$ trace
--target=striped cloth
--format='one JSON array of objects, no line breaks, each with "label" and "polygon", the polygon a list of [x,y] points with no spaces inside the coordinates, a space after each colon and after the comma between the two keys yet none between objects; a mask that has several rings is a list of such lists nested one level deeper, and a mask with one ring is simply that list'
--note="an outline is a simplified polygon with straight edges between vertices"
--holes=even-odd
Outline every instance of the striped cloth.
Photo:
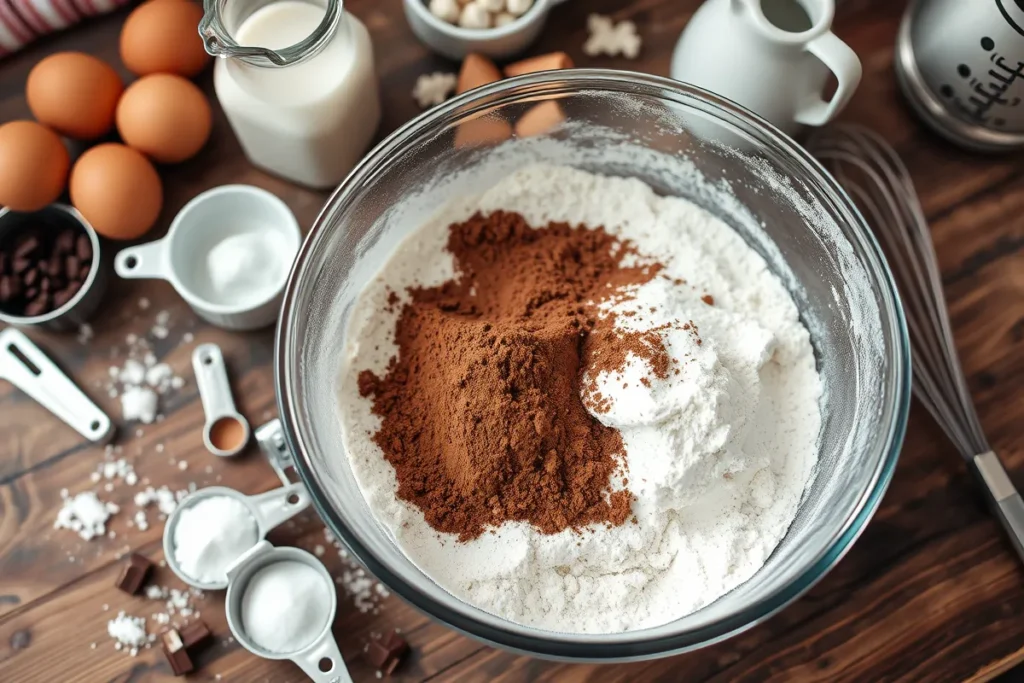
[{"label": "striped cloth", "polygon": [[86,18],[107,13],[133,0],[0,0],[0,58],[18,50],[38,37],[61,30],[79,22]]}]

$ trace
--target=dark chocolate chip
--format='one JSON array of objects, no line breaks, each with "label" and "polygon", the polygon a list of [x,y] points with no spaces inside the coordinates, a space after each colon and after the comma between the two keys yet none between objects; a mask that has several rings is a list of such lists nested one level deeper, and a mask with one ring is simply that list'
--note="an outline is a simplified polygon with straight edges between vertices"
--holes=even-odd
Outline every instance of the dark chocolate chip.
[{"label": "dark chocolate chip", "polygon": [[14,259],[25,258],[31,255],[40,245],[39,239],[33,235],[26,237],[20,241],[14,252]]},{"label": "dark chocolate chip", "polygon": [[25,298],[30,299],[30,300],[35,298],[39,293],[38,287],[30,287],[24,291]]},{"label": "dark chocolate chip", "polygon": [[[51,281],[49,277],[44,276],[41,280],[39,287],[41,292],[49,292],[51,288]],[[30,283],[25,282],[29,285]]]},{"label": "dark chocolate chip", "polygon": [[77,274],[68,273],[69,278],[75,279],[76,278],[84,282],[88,276],[91,270],[91,264],[86,264],[81,266]]},{"label": "dark chocolate chip", "polygon": [[5,252],[0,251],[0,275],[7,274],[10,264],[10,256]]},{"label": "dark chocolate chip", "polygon": [[65,272],[69,277],[78,273],[81,263],[79,259],[76,256],[70,255],[65,257]]},{"label": "dark chocolate chip", "polygon": [[41,293],[25,307],[25,315],[28,317],[33,317],[41,315],[50,310],[49,301],[49,295],[46,293]]},{"label": "dark chocolate chip", "polygon": [[74,247],[75,238],[73,230],[68,229],[61,232],[55,242],[55,249],[62,254],[67,254],[71,253]]},{"label": "dark chocolate chip", "polygon": [[179,628],[181,639],[185,648],[192,649],[197,647],[209,640],[212,636],[211,632],[204,622],[197,620]]},{"label": "dark chocolate chip", "polygon": [[[137,553],[131,553],[115,584],[118,589],[131,595],[137,594],[141,589],[153,568],[153,563],[147,558]],[[66,289],[59,294],[67,294]],[[64,303],[71,297],[69,295]],[[63,304],[56,303],[58,307]]]},{"label": "dark chocolate chip", "polygon": [[78,236],[76,243],[76,256],[82,261],[90,260],[92,256],[92,248],[89,240],[87,236],[83,234]]},{"label": "dark chocolate chip", "polygon": [[162,647],[163,651],[172,671],[175,676],[182,676],[194,670],[194,666],[182,639],[179,632],[173,628],[161,635]]},{"label": "dark chocolate chip", "polygon": [[63,264],[63,260],[59,254],[53,253],[48,260],[48,273],[51,275],[56,275],[61,272]]},{"label": "dark chocolate chip", "polygon": [[27,287],[33,286],[37,281],[39,277],[39,272],[36,268],[31,268],[23,274],[22,279],[23,284]]},{"label": "dark chocolate chip", "polygon": [[13,261],[13,272],[16,274],[20,274],[32,266],[32,262],[26,258],[15,258]]},{"label": "dark chocolate chip", "polygon": [[82,287],[82,283],[76,280],[71,280],[67,285],[65,289],[73,295],[79,291]]}]

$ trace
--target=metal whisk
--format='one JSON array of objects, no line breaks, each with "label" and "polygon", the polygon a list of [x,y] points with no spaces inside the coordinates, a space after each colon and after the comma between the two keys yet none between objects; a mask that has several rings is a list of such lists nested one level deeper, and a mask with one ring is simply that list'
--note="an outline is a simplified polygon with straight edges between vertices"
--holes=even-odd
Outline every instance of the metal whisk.
[{"label": "metal whisk", "polygon": [[857,205],[879,239],[888,257],[904,306],[911,338],[914,393],[949,437],[985,488],[992,507],[1020,556],[1024,561],[1024,502],[1009,478],[999,458],[991,449],[981,427],[955,348],[935,252],[927,222],[908,171],[892,147],[873,131],[860,126],[837,125],[821,131],[810,141],[808,148],[831,172]]}]

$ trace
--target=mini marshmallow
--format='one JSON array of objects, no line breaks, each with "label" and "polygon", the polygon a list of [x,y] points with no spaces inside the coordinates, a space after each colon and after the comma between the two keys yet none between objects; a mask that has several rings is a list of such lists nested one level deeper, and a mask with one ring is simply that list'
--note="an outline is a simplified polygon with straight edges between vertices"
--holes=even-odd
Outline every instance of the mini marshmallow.
[{"label": "mini marshmallow", "polygon": [[460,7],[457,0],[430,0],[428,8],[431,14],[444,21],[450,23],[456,23],[460,17]]},{"label": "mini marshmallow", "polygon": [[518,17],[510,13],[506,12],[501,13],[496,15],[494,23],[496,27],[501,27],[509,24],[517,20]]},{"label": "mini marshmallow", "polygon": [[491,14],[480,4],[478,0],[474,0],[463,8],[458,24],[461,28],[478,29],[483,29],[490,28],[491,24]]},{"label": "mini marshmallow", "polygon": [[481,5],[486,10],[492,13],[499,13],[504,11],[506,2],[505,0],[475,0],[477,4]]},{"label": "mini marshmallow", "polygon": [[517,17],[527,12],[532,7],[534,0],[507,0],[506,6],[507,12]]}]

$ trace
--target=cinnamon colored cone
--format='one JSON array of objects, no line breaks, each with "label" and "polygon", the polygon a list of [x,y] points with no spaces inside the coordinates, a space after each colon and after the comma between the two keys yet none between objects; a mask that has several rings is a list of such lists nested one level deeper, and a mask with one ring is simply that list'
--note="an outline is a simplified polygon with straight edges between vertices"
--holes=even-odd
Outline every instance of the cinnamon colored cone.
[{"label": "cinnamon colored cone", "polygon": [[566,120],[566,116],[559,103],[554,100],[548,100],[534,106],[525,112],[516,123],[515,132],[517,137],[529,137],[543,134],[553,129]]},{"label": "cinnamon colored cone", "polygon": [[504,72],[506,77],[513,77],[536,72],[574,68],[574,63],[570,56],[564,52],[556,52],[529,58],[516,62],[505,67]]},{"label": "cinnamon colored cone", "polygon": [[488,58],[476,53],[469,53],[464,60],[458,78],[456,94],[461,94],[469,90],[500,80],[502,76],[497,66]]}]

